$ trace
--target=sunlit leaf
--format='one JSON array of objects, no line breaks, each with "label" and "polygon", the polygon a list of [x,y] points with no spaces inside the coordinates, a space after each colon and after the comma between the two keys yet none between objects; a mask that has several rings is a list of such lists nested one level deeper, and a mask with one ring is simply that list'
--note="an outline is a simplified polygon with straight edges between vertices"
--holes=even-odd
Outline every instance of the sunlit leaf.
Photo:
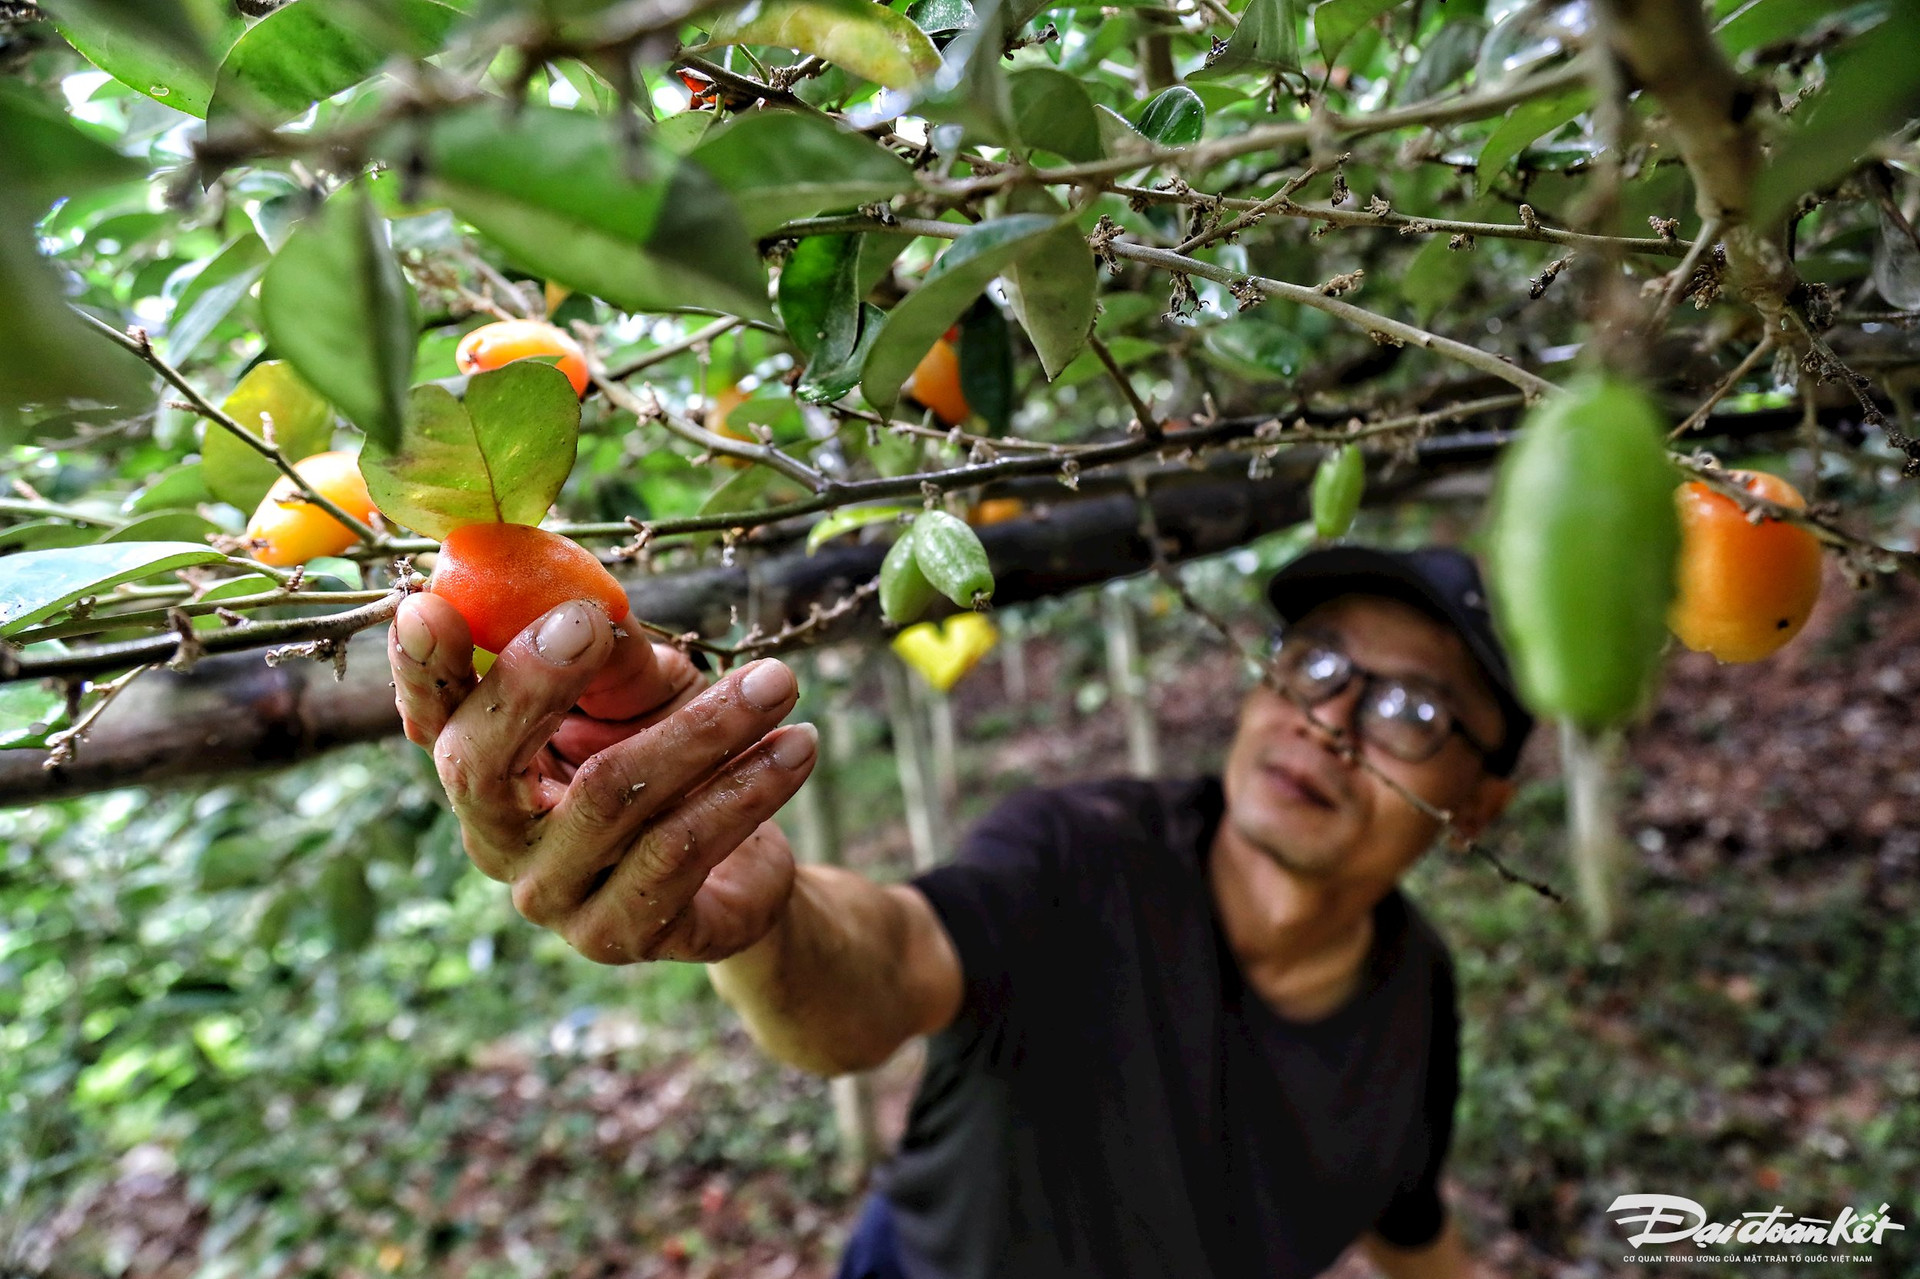
[{"label": "sunlit leaf", "polygon": [[906,17],[930,36],[948,34],[974,26],[976,20],[975,11],[969,0],[917,0],[906,9]]},{"label": "sunlit leaf", "polygon": [[886,504],[839,507],[817,522],[809,529],[806,545],[806,553],[811,556],[826,542],[851,531],[874,523],[897,520],[903,515],[917,512],[921,507]]},{"label": "sunlit leaf", "polygon": [[193,511],[176,510],[155,512],[141,516],[97,538],[98,543],[136,542],[140,543],[201,541],[221,530],[213,522]]},{"label": "sunlit leaf", "polygon": [[146,166],[123,155],[79,127],[56,104],[22,84],[0,80],[0,174],[22,202],[38,212],[57,199],[100,186],[144,178]]},{"label": "sunlit leaf", "polygon": [[822,212],[886,199],[914,186],[909,165],[870,139],[839,126],[821,115],[792,111],[761,111],[744,115],[711,132],[688,156],[732,194],[751,235],[763,235],[788,221]]},{"label": "sunlit leaf", "polygon": [[778,46],[816,55],[853,74],[889,88],[908,90],[940,68],[940,57],[927,35],[905,16],[867,0],[751,0],[718,19],[709,39],[712,45],[742,44]]},{"label": "sunlit leaf", "polygon": [[118,585],[193,565],[224,561],[225,555],[205,545],[173,542],[124,542],[22,552],[0,560],[0,635],[10,635],[54,615],[83,597],[100,594]]},{"label": "sunlit leaf", "polygon": [[59,33],[93,64],[122,83],[166,105],[194,116],[205,116],[212,93],[216,63],[246,27],[228,0],[42,0],[41,7],[52,17]]},{"label": "sunlit leaf", "polygon": [[45,749],[48,735],[59,728],[65,717],[66,697],[61,689],[37,682],[15,682],[0,686],[0,749]]},{"label": "sunlit leaf", "polygon": [[[332,447],[333,419],[331,406],[284,361],[264,361],[249,370],[221,405],[227,414],[260,438],[267,439],[267,422],[272,423],[272,440],[295,463]],[[218,425],[207,422],[202,445],[203,469],[207,487],[214,497],[250,514],[281,474],[271,461]]]},{"label": "sunlit leaf", "polygon": [[239,118],[269,127],[295,118],[313,105],[365,80],[393,56],[422,56],[438,51],[459,14],[457,8],[429,0],[383,0],[378,6],[357,0],[291,0],[248,29],[231,48],[221,65],[207,116],[210,134],[234,125]]},{"label": "sunlit leaf", "polygon": [[387,243],[386,229],[363,188],[343,189],[300,224],[265,269],[260,288],[261,317],[272,346],[313,387],[373,439],[390,446],[398,437],[416,349],[412,292]]},{"label": "sunlit leaf", "polygon": [[565,375],[550,365],[524,359],[470,378],[464,403],[441,387],[429,384],[413,388],[398,445],[391,449],[370,439],[360,455],[360,468],[376,505],[385,516],[436,539],[463,525],[488,522],[540,523],[573,468],[578,436],[580,405]]},{"label": "sunlit leaf", "polygon": [[883,412],[891,409],[899,397],[900,388],[927,351],[954,324],[997,274],[1037,244],[1057,223],[1055,219],[1037,214],[1017,214],[977,224],[958,238],[934,263],[921,285],[891,311],[867,357],[861,378],[861,387],[868,401]]}]

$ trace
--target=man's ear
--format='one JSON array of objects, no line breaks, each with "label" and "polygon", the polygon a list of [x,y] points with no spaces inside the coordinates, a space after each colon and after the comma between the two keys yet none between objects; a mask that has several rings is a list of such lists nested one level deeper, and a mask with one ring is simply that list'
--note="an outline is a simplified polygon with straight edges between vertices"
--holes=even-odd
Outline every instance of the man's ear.
[{"label": "man's ear", "polygon": [[1466,799],[1453,809],[1454,825],[1467,838],[1475,838],[1503,812],[1517,792],[1517,784],[1510,778],[1483,773]]}]

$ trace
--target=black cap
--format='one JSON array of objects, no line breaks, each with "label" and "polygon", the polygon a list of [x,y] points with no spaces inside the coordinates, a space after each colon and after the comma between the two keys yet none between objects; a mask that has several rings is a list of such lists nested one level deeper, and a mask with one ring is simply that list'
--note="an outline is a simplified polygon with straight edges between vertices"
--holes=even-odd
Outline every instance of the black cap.
[{"label": "black cap", "polygon": [[1316,606],[1344,594],[1380,595],[1414,605],[1458,632],[1487,679],[1505,718],[1505,731],[1499,746],[1486,759],[1489,770],[1500,776],[1510,775],[1535,721],[1520,700],[1507,656],[1494,628],[1480,571],[1471,557],[1453,548],[1429,547],[1403,553],[1362,546],[1338,546],[1308,552],[1281,568],[1268,582],[1268,599],[1282,619],[1292,623]]}]

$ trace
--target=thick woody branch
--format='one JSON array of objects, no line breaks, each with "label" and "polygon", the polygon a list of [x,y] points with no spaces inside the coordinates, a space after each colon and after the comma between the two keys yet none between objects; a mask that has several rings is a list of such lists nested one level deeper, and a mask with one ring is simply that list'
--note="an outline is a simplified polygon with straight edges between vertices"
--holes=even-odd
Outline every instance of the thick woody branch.
[{"label": "thick woody branch", "polygon": [[1723,226],[1730,272],[1736,292],[1769,317],[1778,316],[1798,281],[1776,229],[1748,225],[1753,185],[1763,162],[1755,122],[1756,94],[1736,73],[1709,30],[1703,6],[1688,0],[1601,0],[1598,6],[1605,35],[1612,52],[1665,109],[1670,129],[1696,186],[1696,209],[1703,222]]}]

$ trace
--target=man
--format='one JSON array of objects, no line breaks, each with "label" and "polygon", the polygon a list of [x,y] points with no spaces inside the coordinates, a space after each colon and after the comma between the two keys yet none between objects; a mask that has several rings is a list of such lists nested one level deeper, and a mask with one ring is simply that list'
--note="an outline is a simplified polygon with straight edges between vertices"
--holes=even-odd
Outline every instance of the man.
[{"label": "man", "polygon": [[1091,783],[1015,796],[974,830],[957,860],[906,885],[880,886],[842,869],[796,866],[771,816],[806,779],[817,749],[811,726],[777,727],[797,697],[793,676],[776,660],[757,661],[707,687],[682,654],[616,633],[588,604],[562,605],[506,649],[476,696],[464,623],[442,600],[417,595],[397,615],[390,653],[409,737],[432,750],[477,866],[511,885],[514,905],[595,961],[698,960],[768,1053],[823,1075],[874,1067],[913,1036],[930,1036],[927,1071],[903,1143],[849,1248],[843,1276],[1314,1276],[1356,1238],[1389,1276],[1464,1276],[1472,1267],[1437,1193],[1457,1086],[1458,1022],[1445,946],[1395,885],[1442,831],[1437,811],[1470,836],[1512,797],[1508,776],[1529,729],[1469,560],[1456,552],[1339,549],[1309,553],[1274,576],[1268,595],[1286,625],[1267,683],[1248,694],[1221,780]]}]

